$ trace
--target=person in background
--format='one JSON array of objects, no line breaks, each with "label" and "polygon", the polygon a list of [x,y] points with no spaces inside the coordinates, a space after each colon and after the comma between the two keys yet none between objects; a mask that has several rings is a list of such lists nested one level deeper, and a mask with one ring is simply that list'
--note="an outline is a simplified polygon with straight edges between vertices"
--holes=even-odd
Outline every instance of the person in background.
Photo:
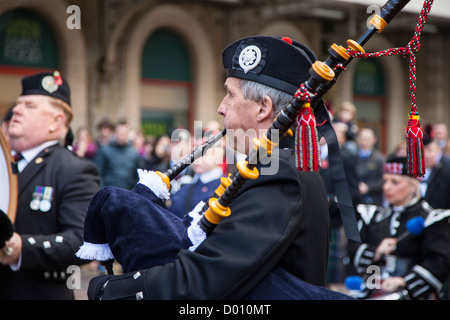
[{"label": "person in background", "polygon": [[[435,209],[425,200],[420,197],[419,188],[419,180],[407,175],[407,157],[390,156],[385,163],[383,177],[383,193],[389,205],[387,208],[373,205],[358,205],[357,210],[360,216],[360,225],[361,243],[349,241],[349,251],[352,262],[357,272],[364,275],[371,271],[367,267],[374,266],[379,266],[381,270],[378,274],[382,292],[393,292],[402,288],[406,289],[411,299],[423,299],[436,298],[450,274],[450,210]],[[422,217],[424,222],[422,231],[415,235],[408,233],[407,225],[410,219]],[[368,291],[363,294],[367,297],[371,297],[372,292]]]},{"label": "person in background", "polygon": [[170,136],[164,135],[156,138],[152,152],[148,162],[146,162],[146,166],[144,169],[148,170],[164,172],[170,167],[170,144],[171,146]]},{"label": "person in background", "polygon": [[140,157],[143,157],[145,153],[145,138],[144,131],[140,128],[135,128],[131,130],[130,129],[129,140],[131,143],[136,149],[137,150]]},{"label": "person in background", "polygon": [[424,153],[426,170],[423,179],[421,180],[420,187],[421,195],[432,207],[442,209],[450,209],[450,156],[445,154],[436,139],[426,138],[424,141]]},{"label": "person in background", "polygon": [[341,122],[347,125],[346,138],[346,142],[345,147],[351,149],[349,150],[356,153],[357,147],[356,140],[358,132],[358,126],[356,123],[356,107],[352,102],[348,101],[344,101],[339,108],[333,121],[336,122]]},{"label": "person in background", "polygon": [[[225,151],[221,140],[216,145],[212,146],[204,155],[193,162],[191,166],[194,173],[193,177],[189,183],[185,183],[181,185],[178,191],[171,195],[170,208],[168,204],[168,210],[182,218],[187,213],[193,210],[196,205],[201,201],[207,202],[213,194],[215,190],[221,183],[220,178],[224,176],[223,167],[224,152]],[[207,141],[211,136],[219,133],[217,130],[205,133],[203,140],[199,143],[201,144]]]},{"label": "person in background", "polygon": [[93,140],[92,136],[88,128],[82,127],[77,130],[74,144],[73,145],[73,150],[78,156],[93,160],[97,152],[97,144]]},{"label": "person in background", "polygon": [[448,128],[446,124],[441,122],[434,124],[432,127],[434,138],[441,149],[443,150],[444,154],[449,155],[450,153],[450,145],[448,133]]},{"label": "person in background", "polygon": [[[195,138],[197,137],[191,138],[191,135],[187,129],[181,127],[176,129],[172,130],[170,137],[170,157],[169,168],[171,167],[187,156],[191,154],[196,143]],[[172,195],[178,192],[183,184],[187,184],[192,182],[192,178],[194,174],[192,166],[188,166],[188,167],[171,180],[171,189],[170,191]]]},{"label": "person in background", "polygon": [[110,143],[113,137],[114,133],[114,124],[110,121],[107,119],[103,119],[105,120],[100,121],[97,126],[97,137],[96,142],[99,148]]},{"label": "person in background", "polygon": [[359,160],[357,164],[357,170],[361,181],[359,185],[359,190],[362,202],[368,204],[382,205],[383,201],[382,190],[382,181],[383,167],[385,160],[385,155],[382,153],[375,147],[377,140],[374,130],[370,128],[361,128],[358,134],[357,140]]},{"label": "person in background", "polygon": [[74,299],[74,292],[67,286],[68,266],[88,263],[74,255],[83,242],[84,219],[90,200],[99,189],[99,174],[93,162],[79,157],[64,147],[66,138],[73,115],[70,97],[70,90],[67,82],[57,71],[55,73],[39,73],[22,79],[22,91],[16,102],[8,129],[10,145],[15,157],[15,164],[18,174],[18,203],[16,217],[14,222],[15,232],[7,244],[6,249],[0,252],[0,299],[20,300],[25,299],[42,300],[65,299]]},{"label": "person in background", "polygon": [[142,156],[141,157],[141,168],[146,169],[149,167],[154,159],[154,151],[156,138],[152,136],[149,136],[145,138],[144,145],[144,152]]},{"label": "person in background", "polygon": [[130,189],[138,182],[138,175],[137,170],[140,166],[140,160],[139,155],[135,148],[129,143],[128,136],[130,129],[129,123],[125,120],[121,120],[116,123],[114,134],[114,138],[109,144],[99,148],[95,158],[95,162],[99,170],[101,177],[101,186],[114,186],[126,189]]}]

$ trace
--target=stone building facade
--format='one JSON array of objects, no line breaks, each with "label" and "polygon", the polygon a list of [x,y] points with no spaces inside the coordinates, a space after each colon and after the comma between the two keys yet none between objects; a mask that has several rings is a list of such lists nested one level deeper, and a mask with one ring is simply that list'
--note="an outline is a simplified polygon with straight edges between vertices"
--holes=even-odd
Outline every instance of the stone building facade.
[{"label": "stone building facade", "polygon": [[[379,6],[378,1],[312,0],[126,0],[0,0],[0,117],[13,104],[20,91],[20,77],[41,70],[58,69],[69,81],[72,91],[72,102],[75,115],[73,127],[87,126],[94,132],[98,122],[106,117],[113,121],[124,116],[135,126],[144,128],[147,135],[159,135],[173,127],[182,126],[192,129],[195,121],[221,120],[216,111],[224,94],[223,83],[226,76],[221,64],[221,52],[226,45],[239,38],[258,34],[288,36],[309,46],[321,61],[326,59],[330,45],[334,43],[346,46],[346,39],[356,39],[367,30],[367,20]],[[350,100],[356,105],[358,124],[374,126],[380,137],[379,149],[388,153],[403,137],[402,129],[406,126],[410,103],[408,76],[408,58],[393,56],[376,59],[353,61],[324,99],[331,110],[337,110],[343,101]],[[445,59],[450,47],[450,13],[442,14],[450,5],[436,2],[437,8],[433,7],[427,25],[422,33],[420,50],[417,55],[417,102],[423,123],[443,122],[450,125],[450,115],[445,93],[450,91],[450,83],[444,75],[450,74],[450,68]],[[374,35],[364,47],[367,53],[389,48],[405,46],[412,37],[420,9],[413,8],[400,13],[382,33]],[[411,0],[420,7],[422,0]]]}]

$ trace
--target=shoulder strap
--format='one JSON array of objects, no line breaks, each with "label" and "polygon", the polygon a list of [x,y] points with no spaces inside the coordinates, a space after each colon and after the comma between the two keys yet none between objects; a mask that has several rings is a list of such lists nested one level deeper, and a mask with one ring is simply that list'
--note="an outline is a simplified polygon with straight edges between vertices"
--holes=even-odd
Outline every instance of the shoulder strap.
[{"label": "shoulder strap", "polygon": [[448,209],[435,209],[431,211],[426,218],[424,223],[424,227],[427,227],[446,218],[450,217],[450,210]]}]

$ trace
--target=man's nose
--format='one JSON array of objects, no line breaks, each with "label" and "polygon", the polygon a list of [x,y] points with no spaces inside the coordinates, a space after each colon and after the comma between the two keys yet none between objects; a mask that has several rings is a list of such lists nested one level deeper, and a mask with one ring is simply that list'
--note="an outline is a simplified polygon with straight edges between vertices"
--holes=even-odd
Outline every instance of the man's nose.
[{"label": "man's nose", "polygon": [[20,113],[20,112],[22,108],[23,103],[18,103],[13,107],[12,112],[13,110],[13,114]]},{"label": "man's nose", "polygon": [[221,103],[218,108],[217,111],[218,114],[224,117],[225,115],[225,108],[223,107],[223,103]]}]

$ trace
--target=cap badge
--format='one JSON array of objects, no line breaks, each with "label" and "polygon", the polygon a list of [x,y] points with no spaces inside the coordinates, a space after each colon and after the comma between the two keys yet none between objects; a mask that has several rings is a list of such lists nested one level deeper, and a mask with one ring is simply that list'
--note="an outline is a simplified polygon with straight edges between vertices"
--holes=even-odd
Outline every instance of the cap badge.
[{"label": "cap badge", "polygon": [[57,83],[56,82],[54,77],[50,75],[43,77],[41,84],[43,89],[50,93],[50,94],[58,90],[59,87]]},{"label": "cap badge", "polygon": [[240,66],[244,71],[246,73],[251,70],[257,67],[261,60],[261,51],[257,46],[253,45],[249,45],[242,50],[239,56],[239,64]]}]

